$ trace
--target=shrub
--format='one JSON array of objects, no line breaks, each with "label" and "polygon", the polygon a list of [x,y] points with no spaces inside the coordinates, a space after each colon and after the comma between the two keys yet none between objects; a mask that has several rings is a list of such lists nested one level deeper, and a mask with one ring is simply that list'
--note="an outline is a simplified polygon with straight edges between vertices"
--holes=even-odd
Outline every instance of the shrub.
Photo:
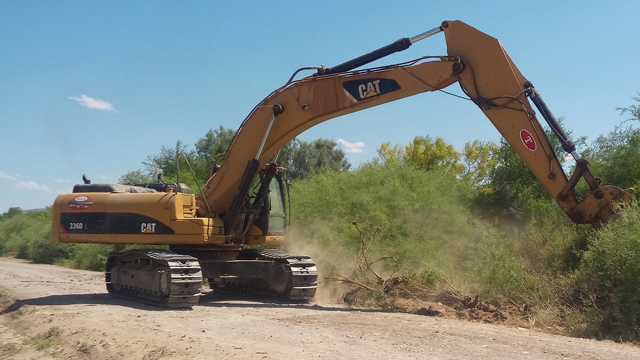
[{"label": "shrub", "polygon": [[481,250],[478,255],[481,260],[476,269],[477,279],[475,291],[485,298],[496,301],[505,298],[510,299],[514,301],[523,302],[533,295],[534,285],[526,272],[525,262],[515,254],[511,248],[506,244],[502,238],[494,234],[488,234],[481,239]]},{"label": "shrub", "polygon": [[97,271],[104,271],[106,266],[107,259],[110,253],[114,252],[114,245],[100,244],[73,244],[73,250],[70,257],[66,263],[72,267],[82,269]]},{"label": "shrub", "polygon": [[602,337],[626,340],[638,340],[640,336],[640,237],[640,206],[632,205],[623,211],[619,219],[593,235],[589,248],[584,254],[580,268],[575,272],[575,280],[580,292],[580,299],[587,308],[591,309],[592,317],[589,324],[591,330],[600,333]]},{"label": "shrub", "polygon": [[355,219],[363,231],[371,234],[379,225],[380,229],[371,244],[372,256],[394,256],[400,268],[409,267],[415,274],[429,268],[459,285],[474,280],[480,252],[480,240],[490,226],[477,219],[470,209],[472,202],[478,190],[467,182],[442,172],[420,170],[409,166],[390,163],[385,165],[366,165],[357,170],[348,172],[325,172],[308,179],[295,182],[292,189],[292,225],[303,240],[297,240],[316,245],[319,249],[341,246],[353,254],[357,252],[360,243],[359,236],[350,223]]},{"label": "shrub", "polygon": [[65,244],[50,242],[49,235],[47,232],[46,236],[31,238],[27,243],[27,253],[25,258],[31,260],[36,263],[54,264],[65,258],[69,255],[67,249],[69,245]]},{"label": "shrub", "polygon": [[0,241],[4,252],[16,252],[17,257],[34,261],[34,262],[51,264],[68,255],[67,248],[68,246],[64,244],[52,243],[49,238],[51,223],[51,208],[46,211],[30,212],[13,216],[0,222]]}]

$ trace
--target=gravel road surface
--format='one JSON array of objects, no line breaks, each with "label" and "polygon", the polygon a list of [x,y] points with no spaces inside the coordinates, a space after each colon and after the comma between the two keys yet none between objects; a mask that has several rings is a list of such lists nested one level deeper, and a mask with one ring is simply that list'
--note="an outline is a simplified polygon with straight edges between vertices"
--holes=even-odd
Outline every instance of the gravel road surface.
[{"label": "gravel road surface", "polygon": [[193,310],[174,310],[160,309],[112,297],[106,293],[103,275],[99,273],[31,263],[13,258],[0,258],[0,359],[140,359],[144,360],[167,359],[417,359],[640,359],[640,348],[629,345],[551,335],[524,329],[417,315],[348,308],[333,304],[313,303],[303,305],[244,300],[207,292]]}]

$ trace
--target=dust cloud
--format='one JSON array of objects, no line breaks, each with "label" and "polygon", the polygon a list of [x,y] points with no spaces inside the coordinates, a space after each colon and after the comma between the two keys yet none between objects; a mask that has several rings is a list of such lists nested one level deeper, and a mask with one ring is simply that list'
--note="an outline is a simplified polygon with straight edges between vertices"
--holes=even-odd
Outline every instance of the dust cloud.
[{"label": "dust cloud", "polygon": [[[318,270],[318,280],[319,284],[314,300],[322,303],[341,303],[343,294],[346,288],[345,286],[331,280],[338,274],[342,274],[349,273],[354,265],[354,255],[350,253],[346,247],[337,244],[323,245],[316,243],[302,235],[302,231],[298,230],[295,226],[289,229],[285,247],[287,252],[293,254],[298,254],[311,256],[315,263]],[[328,231],[332,231],[328,228],[323,230]]]}]

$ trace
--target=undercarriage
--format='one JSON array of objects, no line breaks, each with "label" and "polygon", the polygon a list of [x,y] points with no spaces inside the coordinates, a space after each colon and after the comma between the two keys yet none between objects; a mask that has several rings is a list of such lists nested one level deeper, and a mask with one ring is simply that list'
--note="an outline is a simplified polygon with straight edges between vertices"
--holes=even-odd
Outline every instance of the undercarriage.
[{"label": "undercarriage", "polygon": [[218,249],[191,247],[167,250],[153,249],[137,249],[110,256],[107,262],[106,281],[108,291],[113,295],[156,306],[162,306],[174,308],[187,308],[196,305],[202,292],[202,280],[207,277],[210,287],[215,291],[231,292],[255,296],[267,296],[289,301],[308,301],[314,297],[317,287],[317,269],[312,259],[305,255],[291,255],[276,249],[246,249],[231,251],[222,251]]}]

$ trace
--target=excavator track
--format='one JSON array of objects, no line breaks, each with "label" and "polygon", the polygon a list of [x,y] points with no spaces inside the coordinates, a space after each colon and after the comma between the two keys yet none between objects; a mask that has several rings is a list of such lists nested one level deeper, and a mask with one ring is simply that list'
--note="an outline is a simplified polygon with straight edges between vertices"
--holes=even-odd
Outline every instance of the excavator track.
[{"label": "excavator track", "polygon": [[115,296],[155,306],[163,306],[173,308],[189,308],[197,304],[202,291],[202,272],[198,260],[192,256],[177,254],[171,251],[159,249],[137,249],[113,255],[108,258],[105,275],[106,285],[108,292]]},{"label": "excavator track", "polygon": [[[261,271],[262,281],[258,281],[254,278],[230,275],[221,277],[215,280],[224,292],[273,296],[290,301],[310,301],[315,295],[318,283],[317,279],[318,275],[316,266],[311,257],[304,255],[291,255],[276,249],[243,249],[240,254],[240,261],[253,262],[258,266],[269,263],[268,271]],[[219,284],[222,279],[223,284]]]},{"label": "excavator track", "polygon": [[291,255],[276,249],[262,249],[260,250],[249,249],[242,251],[251,252],[256,252],[256,259],[267,259],[284,264],[290,268],[290,286],[288,294],[280,294],[287,299],[294,301],[307,301],[313,298],[317,289],[317,279],[318,275],[315,263],[310,256],[304,255]]}]

